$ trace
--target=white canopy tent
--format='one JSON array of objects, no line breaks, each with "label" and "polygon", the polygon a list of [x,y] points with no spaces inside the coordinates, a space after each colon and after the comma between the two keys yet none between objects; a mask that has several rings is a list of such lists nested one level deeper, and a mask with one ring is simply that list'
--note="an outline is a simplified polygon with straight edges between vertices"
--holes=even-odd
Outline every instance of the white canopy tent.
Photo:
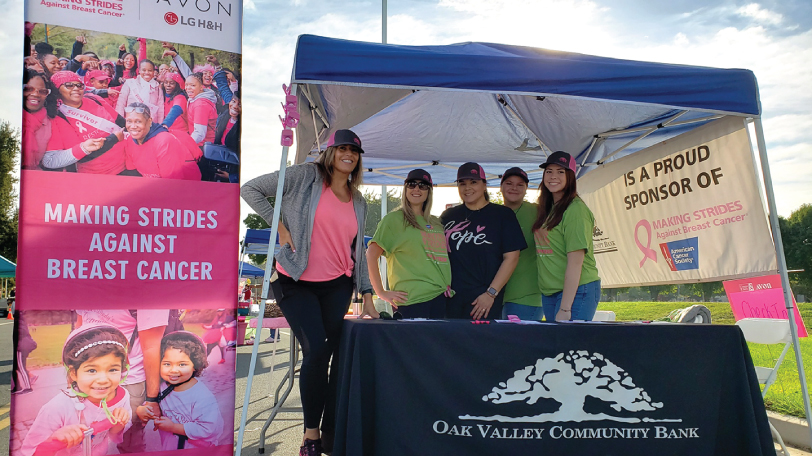
[{"label": "white canopy tent", "polygon": [[[357,42],[305,35],[298,39],[290,92],[297,97],[300,122],[296,130],[295,164],[314,159],[335,130],[349,127],[363,139],[365,184],[401,185],[409,169],[425,167],[439,185],[452,185],[459,165],[469,160],[481,163],[489,177],[497,178],[506,169],[516,165],[528,171],[532,183],[538,185],[542,177],[538,167],[553,150],[569,151],[579,164],[579,179],[598,167],[690,131],[722,117],[733,116],[754,122],[775,250],[787,307],[791,315],[792,302],[762,127],[760,104],[755,76],[749,70],[734,70],[630,61],[522,47],[482,43],[467,43],[445,46],[405,46]],[[257,350],[254,346],[237,450],[239,456]],[[807,390],[795,321],[789,318],[803,391]],[[277,195],[281,195],[289,149],[283,148]],[[271,237],[275,237],[280,205],[276,204]],[[263,283],[263,297],[268,291],[271,271],[267,269]],[[810,417],[809,397],[804,395],[806,414]]]}]

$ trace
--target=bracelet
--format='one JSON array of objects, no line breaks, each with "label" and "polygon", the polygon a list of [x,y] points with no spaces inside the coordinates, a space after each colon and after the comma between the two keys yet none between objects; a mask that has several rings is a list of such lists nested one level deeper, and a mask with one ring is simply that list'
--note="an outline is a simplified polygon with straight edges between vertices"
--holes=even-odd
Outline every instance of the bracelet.
[{"label": "bracelet", "polygon": [[158,403],[158,397],[152,397],[146,396],[144,403],[149,402]]},{"label": "bracelet", "polygon": [[571,309],[558,309],[561,311],[567,312],[571,312]]}]

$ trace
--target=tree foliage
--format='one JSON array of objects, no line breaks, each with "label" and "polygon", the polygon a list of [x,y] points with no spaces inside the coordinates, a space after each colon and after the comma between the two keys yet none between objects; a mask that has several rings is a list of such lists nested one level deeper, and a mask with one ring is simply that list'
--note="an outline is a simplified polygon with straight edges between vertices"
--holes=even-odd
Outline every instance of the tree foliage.
[{"label": "tree foliage", "polygon": [[787,220],[779,216],[779,223],[788,270],[803,269],[803,272],[789,274],[790,284],[794,293],[812,297],[812,205],[806,203],[792,213]]},{"label": "tree foliage", "polygon": [[9,122],[3,121],[0,125],[0,254],[11,261],[17,263],[17,240],[19,211],[15,203],[17,196],[13,186],[19,181],[13,174],[17,167],[17,158],[20,152],[20,145],[19,132],[10,126]]},{"label": "tree foliage", "polygon": [[[373,236],[378,224],[381,219],[381,196],[367,189],[363,195],[367,203],[367,213],[364,236]],[[387,194],[387,213],[390,212],[400,205],[401,201],[400,192],[398,189],[388,189]]]}]

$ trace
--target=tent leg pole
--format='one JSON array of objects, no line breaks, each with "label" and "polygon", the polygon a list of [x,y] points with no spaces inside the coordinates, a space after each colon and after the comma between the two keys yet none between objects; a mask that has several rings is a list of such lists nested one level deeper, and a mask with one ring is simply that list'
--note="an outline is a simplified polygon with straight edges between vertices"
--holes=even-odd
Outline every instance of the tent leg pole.
[{"label": "tent leg pole", "polygon": [[[257,319],[257,324],[255,342],[252,347],[252,352],[242,410],[236,445],[235,456],[241,456],[246,422],[251,393],[253,378],[257,361],[259,344],[268,293],[270,285],[270,278],[272,274],[273,258],[280,215],[282,197],[283,193],[289,147],[285,146],[282,150],[276,195],[270,236],[268,245],[267,258],[261,296],[260,312]],[[290,95],[295,95],[297,86],[291,83]]]},{"label": "tent leg pole", "polygon": [[776,205],[768,160],[761,119],[756,117],[754,122],[756,136],[769,212],[771,229],[775,245],[778,265],[792,337],[796,363],[798,371],[806,418],[810,431],[810,442],[812,445],[812,409],[810,405],[810,399],[804,369],[804,365],[799,342],[797,325],[795,319],[793,301],[788,277],[785,254],[779,225]]}]

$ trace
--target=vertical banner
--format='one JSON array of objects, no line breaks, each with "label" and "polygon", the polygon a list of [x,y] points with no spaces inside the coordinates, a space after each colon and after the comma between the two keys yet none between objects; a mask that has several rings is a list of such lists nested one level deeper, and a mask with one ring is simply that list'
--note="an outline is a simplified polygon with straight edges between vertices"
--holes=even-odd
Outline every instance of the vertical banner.
[{"label": "vertical banner", "polygon": [[12,456],[87,454],[170,454],[180,450],[206,448],[208,455],[232,455],[233,435],[239,213],[241,20],[241,0],[184,1],[170,0],[27,0],[20,218],[17,285],[17,310],[10,452]]},{"label": "vertical banner", "polygon": [[593,236],[595,256],[603,286],[608,287],[684,283],[746,277],[776,270],[775,253],[755,173],[749,139],[743,121],[738,118],[723,118],[683,135],[610,163],[590,173],[578,182],[581,196],[593,212],[596,220]]}]

